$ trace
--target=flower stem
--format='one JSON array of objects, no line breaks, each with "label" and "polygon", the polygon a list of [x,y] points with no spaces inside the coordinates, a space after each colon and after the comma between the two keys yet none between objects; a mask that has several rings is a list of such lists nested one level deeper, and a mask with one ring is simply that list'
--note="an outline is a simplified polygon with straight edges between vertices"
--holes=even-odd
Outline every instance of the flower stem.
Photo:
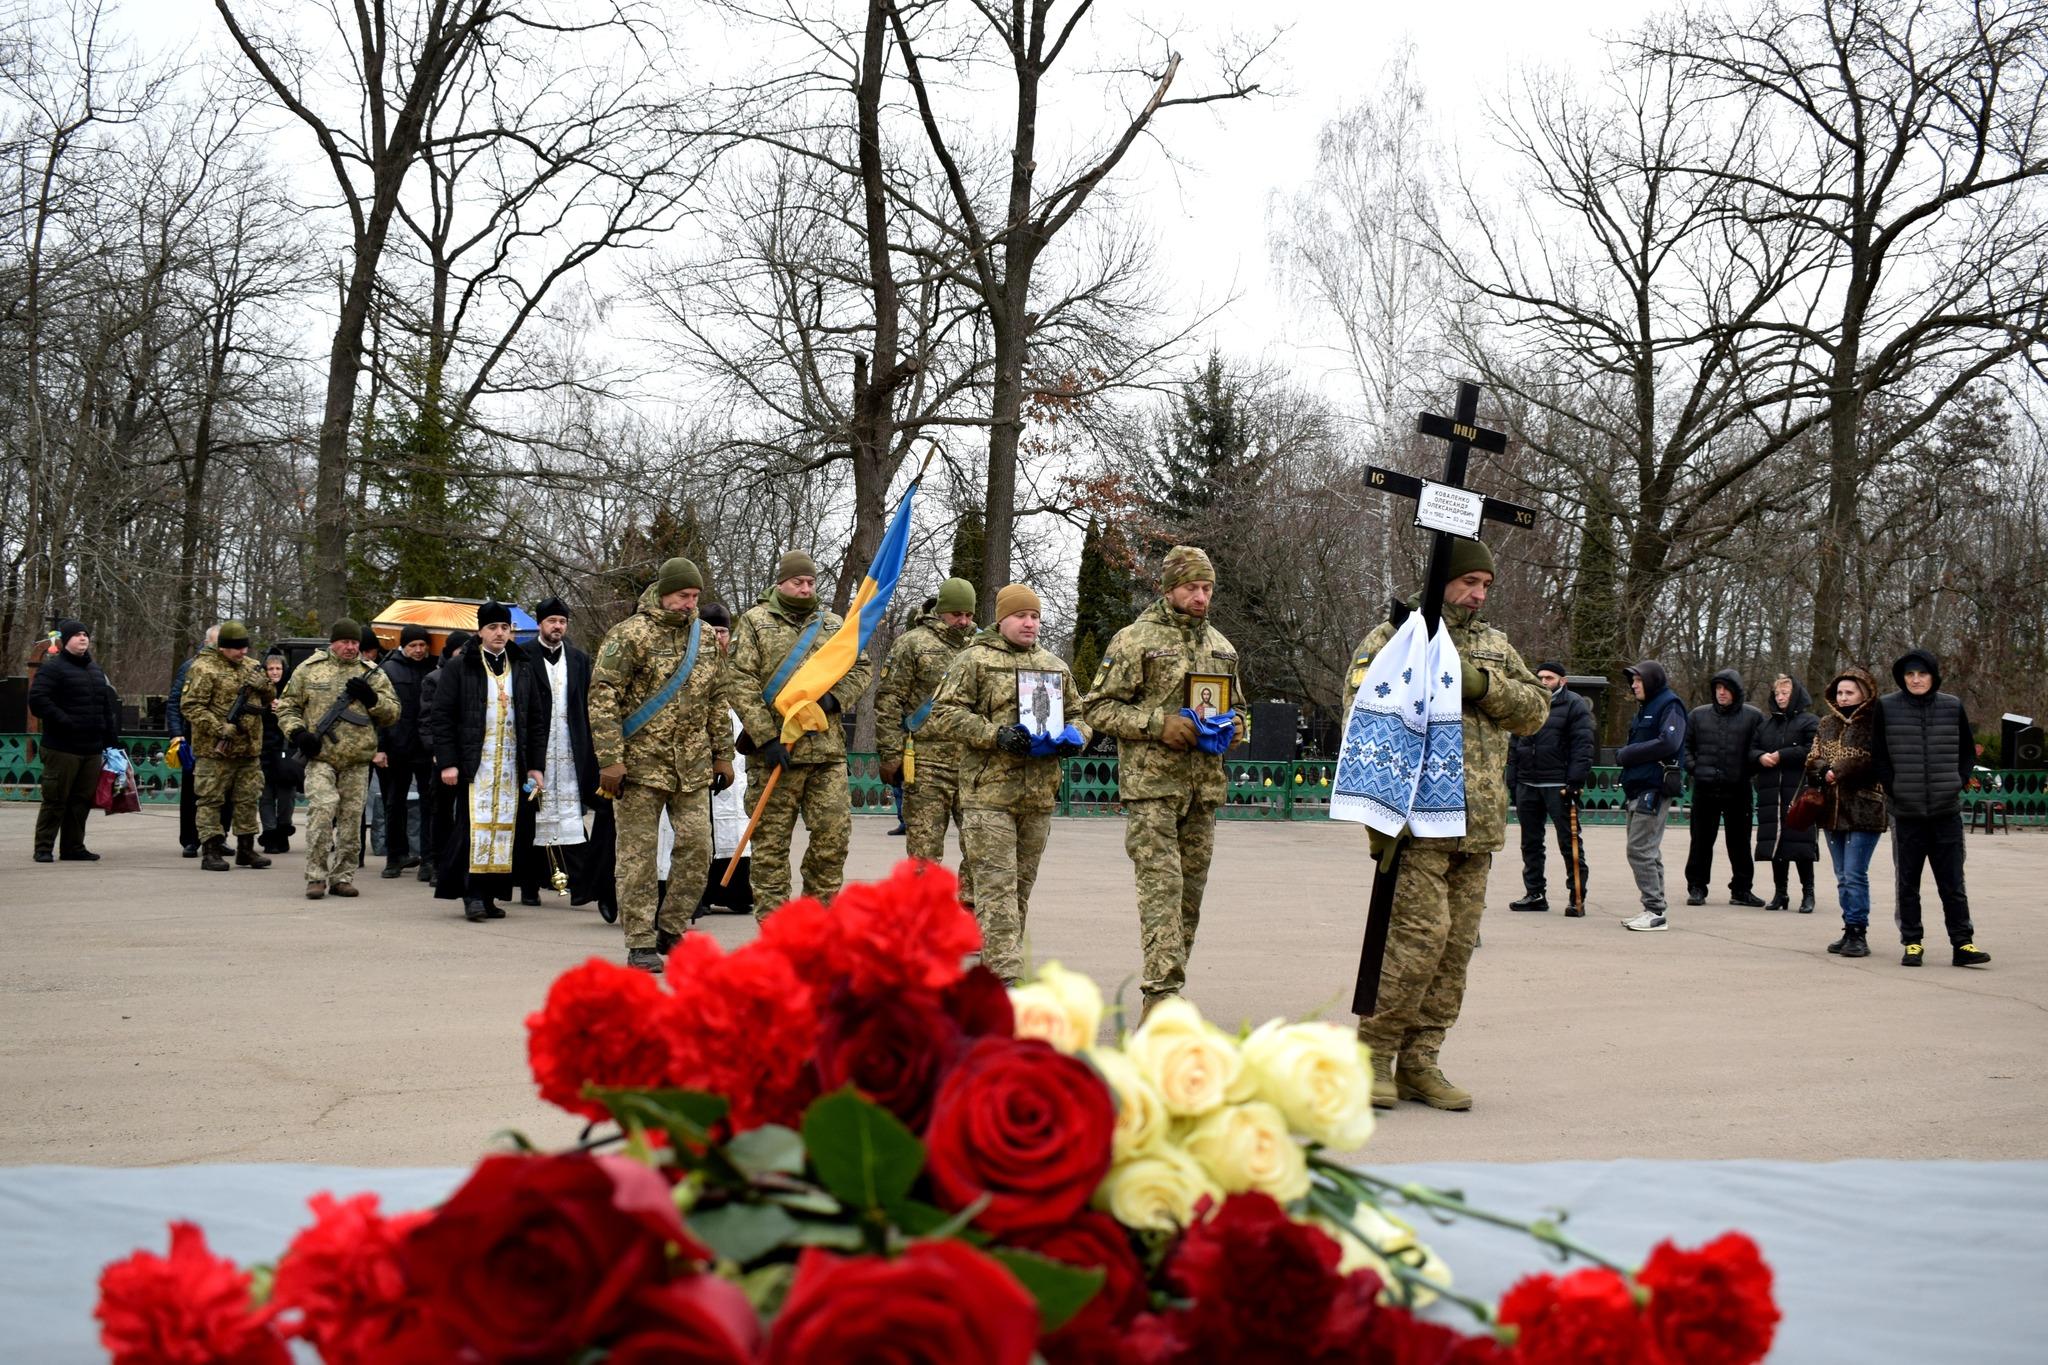
[{"label": "flower stem", "polygon": [[1324,1191],[1312,1188],[1309,1195],[1310,1203],[1318,1212],[1351,1235],[1383,1264],[1399,1283],[1402,1306],[1412,1310],[1416,1289],[1425,1289],[1463,1308],[1480,1323],[1490,1329],[1494,1326],[1493,1310],[1489,1304],[1454,1291],[1422,1275],[1401,1261],[1398,1253],[1388,1251],[1361,1232],[1341,1204]]},{"label": "flower stem", "polygon": [[1575,1256],[1627,1276],[1632,1273],[1627,1268],[1564,1233],[1556,1219],[1524,1221],[1474,1207],[1461,1197],[1420,1184],[1390,1181],[1367,1172],[1313,1157],[1314,1167],[1339,1186],[1378,1206],[1384,1196],[1460,1218],[1467,1218],[1522,1233],[1568,1257]]}]

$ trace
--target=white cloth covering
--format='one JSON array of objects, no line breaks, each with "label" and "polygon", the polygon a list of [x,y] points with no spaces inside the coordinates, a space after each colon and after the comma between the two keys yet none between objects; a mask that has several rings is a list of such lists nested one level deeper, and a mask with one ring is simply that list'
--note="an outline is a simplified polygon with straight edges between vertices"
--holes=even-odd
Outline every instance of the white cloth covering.
[{"label": "white cloth covering", "polygon": [[1419,838],[1459,838],[1466,832],[1462,720],[1462,663],[1444,627],[1425,640],[1422,613],[1411,614],[1373,658],[1355,695],[1340,753],[1330,812],[1331,819],[1361,823],[1390,836],[1408,828]]}]

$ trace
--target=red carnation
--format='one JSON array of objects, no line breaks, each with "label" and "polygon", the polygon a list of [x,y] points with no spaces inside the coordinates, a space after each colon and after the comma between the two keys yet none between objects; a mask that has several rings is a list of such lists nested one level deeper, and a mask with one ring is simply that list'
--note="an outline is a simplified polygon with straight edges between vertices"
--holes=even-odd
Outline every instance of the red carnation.
[{"label": "red carnation", "polygon": [[1009,1244],[1075,1267],[1104,1270],[1105,1278],[1097,1292],[1059,1332],[1056,1338],[1080,1338],[1127,1322],[1147,1307],[1148,1299],[1145,1270],[1135,1254],[1127,1231],[1112,1218],[1099,1212],[1083,1211],[1063,1225],[1023,1231],[1007,1239]]},{"label": "red carnation", "polygon": [[361,1194],[342,1202],[323,1192],[309,1200],[316,1222],[298,1234],[279,1263],[270,1300],[275,1311],[300,1315],[288,1332],[312,1343],[328,1365],[407,1363],[426,1365],[451,1358],[459,1344],[413,1288],[399,1255],[403,1237],[432,1217],[427,1213],[410,1213],[387,1219],[379,1214],[376,1194]]},{"label": "red carnation", "polygon": [[100,1299],[94,1314],[101,1324],[100,1339],[115,1365],[290,1365],[289,1351],[272,1322],[272,1310],[255,1308],[251,1299],[251,1276],[209,1250],[203,1232],[191,1222],[171,1222],[168,1258],[144,1250],[105,1267],[100,1278]]},{"label": "red carnation", "polygon": [[1657,1344],[1670,1359],[1692,1365],[1752,1365],[1768,1354],[1780,1315],[1772,1295],[1773,1276],[1753,1240],[1739,1232],[1730,1232],[1694,1251],[1682,1251],[1666,1240],[1654,1248],[1637,1279],[1651,1294],[1647,1318]]},{"label": "red carnation", "polygon": [[894,1260],[875,1256],[841,1257],[812,1247],[802,1252],[789,1294],[775,1323],[764,1360],[767,1365],[806,1365],[810,1362],[885,1359],[907,1365],[1027,1365],[1036,1346],[1039,1317],[1034,1300],[998,1262],[961,1241],[918,1242]]},{"label": "red carnation", "polygon": [[1382,1306],[1375,1310],[1363,1349],[1355,1358],[1357,1365],[1508,1365],[1511,1355],[1491,1336],[1465,1336],[1450,1328],[1418,1318],[1411,1312],[1400,1307]]},{"label": "red carnation", "polygon": [[670,954],[668,970],[675,999],[665,1018],[673,1062],[671,1083],[724,1096],[731,1103],[729,1118],[735,1132],[771,1123],[799,1125],[804,1109],[819,1092],[813,1061],[820,1032],[812,992],[783,955],[758,941],[728,955],[708,935],[691,934]]},{"label": "red carnation", "polygon": [[629,1306],[624,1326],[609,1348],[609,1365],[748,1365],[756,1359],[761,1337],[760,1323],[747,1297],[738,1287],[712,1274],[701,1273],[641,1291]]},{"label": "red carnation", "polygon": [[[909,858],[900,863],[885,882],[850,884],[835,897],[830,911],[841,936],[831,964],[840,979],[857,994],[871,995],[902,988],[942,990],[961,978],[963,958],[979,949],[982,938],[973,915],[959,905],[955,875],[939,865]],[[764,942],[776,942],[779,913],[764,925]]]},{"label": "red carnation", "polygon": [[542,1099],[595,1122],[609,1116],[604,1106],[584,1096],[585,1083],[608,1087],[653,1088],[666,1084],[671,1065],[667,1033],[658,1022],[669,1006],[669,998],[650,974],[596,959],[562,973],[550,988],[543,1008],[527,1017],[530,1065]]},{"label": "red carnation", "polygon": [[849,1084],[902,1120],[912,1131],[923,1131],[930,1116],[933,1098],[940,1081],[966,1047],[962,1030],[931,995],[920,992],[865,998],[844,991],[837,993],[822,1015],[816,1072],[821,1090],[831,1092]]},{"label": "red carnation", "polygon": [[710,1255],[684,1232],[667,1182],[650,1167],[626,1158],[572,1154],[557,1156],[496,1156],[485,1159],[447,1202],[405,1238],[400,1254],[405,1271],[436,1315],[444,1319],[478,1352],[490,1359],[558,1358],[595,1343],[611,1327],[629,1296],[668,1277],[668,1248],[674,1244],[688,1258],[708,1260]]},{"label": "red carnation", "polygon": [[1009,1038],[1015,1035],[1014,1009],[1004,982],[985,966],[977,964],[942,994],[942,1006],[968,1038],[991,1036]]},{"label": "red carnation", "polygon": [[927,1135],[928,1169],[940,1203],[957,1210],[988,1194],[992,1199],[975,1221],[998,1235],[1023,1228],[1063,1224],[1081,1210],[1110,1167],[1114,1107],[1106,1084],[1090,1066],[1037,1040],[983,1038],[974,1044],[940,1089]]},{"label": "red carnation", "polygon": [[1587,1268],[1558,1277],[1543,1273],[1523,1278],[1502,1298],[1499,1320],[1518,1329],[1514,1357],[1519,1365],[1660,1365],[1661,1359],[1630,1285],[1620,1274],[1606,1268]]}]

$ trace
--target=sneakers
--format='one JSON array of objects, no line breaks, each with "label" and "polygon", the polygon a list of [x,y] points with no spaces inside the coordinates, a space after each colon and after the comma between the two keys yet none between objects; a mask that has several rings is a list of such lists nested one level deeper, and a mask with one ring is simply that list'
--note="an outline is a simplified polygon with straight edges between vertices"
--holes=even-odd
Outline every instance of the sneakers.
[{"label": "sneakers", "polygon": [[1527,895],[1510,903],[1509,910],[1519,912],[1547,912],[1549,908],[1546,896],[1540,893]]},{"label": "sneakers", "polygon": [[1867,929],[1860,927],[1853,927],[1845,930],[1840,949],[1840,956],[1847,958],[1862,958],[1870,955],[1866,937]]},{"label": "sneakers", "polygon": [[1399,1095],[1394,1075],[1393,1059],[1374,1050],[1371,1060],[1373,1078],[1371,1102],[1375,1109],[1392,1109],[1396,1105]]},{"label": "sneakers", "polygon": [[1741,892],[1732,892],[1730,896],[1730,905],[1751,908],[1763,908],[1767,905],[1764,900],[1758,897],[1751,891],[1746,890]]},{"label": "sneakers", "polygon": [[1691,906],[1699,906],[1705,904],[1707,896],[1707,888],[1701,887],[1688,886],[1686,905]]},{"label": "sneakers", "polygon": [[627,956],[627,965],[631,968],[638,969],[656,975],[663,974],[664,964],[661,955],[653,949],[636,948],[630,950]]},{"label": "sneakers", "polygon": [[1905,945],[1901,961],[1901,965],[1909,967],[1918,967],[1924,964],[1924,949],[1922,944],[1914,943]]},{"label": "sneakers", "polygon": [[1991,955],[1977,948],[1973,942],[1953,947],[1952,964],[1959,967],[1988,964]]},{"label": "sneakers", "polygon": [[1623,928],[1641,932],[1665,931],[1668,927],[1665,915],[1652,912],[1646,910],[1634,918],[1623,922]]},{"label": "sneakers", "polygon": [[1417,1100],[1439,1110],[1466,1111],[1472,1109],[1473,1099],[1470,1093],[1450,1083],[1436,1065],[1411,1066],[1404,1063],[1395,1072],[1396,1091],[1399,1098]]}]

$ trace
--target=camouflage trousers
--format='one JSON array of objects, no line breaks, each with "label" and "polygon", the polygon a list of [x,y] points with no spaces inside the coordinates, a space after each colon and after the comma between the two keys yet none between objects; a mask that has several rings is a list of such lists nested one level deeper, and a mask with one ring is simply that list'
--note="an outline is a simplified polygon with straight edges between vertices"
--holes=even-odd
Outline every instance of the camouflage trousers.
[{"label": "camouflage trousers", "polygon": [[1126,800],[1126,850],[1135,867],[1142,956],[1141,990],[1147,998],[1179,993],[1184,985],[1187,964],[1196,935],[1214,844],[1215,806],[1200,803],[1191,795]]},{"label": "camouflage trousers", "polygon": [[261,831],[259,806],[263,788],[260,759],[199,757],[196,761],[192,781],[196,803],[195,829],[201,843],[223,835],[222,808],[224,802],[232,801],[234,834],[253,835]]},{"label": "camouflage trousers", "polygon": [[[305,763],[305,789],[307,800],[307,848],[305,877],[308,883],[350,883],[361,860],[362,827],[370,765],[361,762],[339,768],[317,757]],[[238,805],[237,824],[241,819]]]},{"label": "camouflage trousers", "polygon": [[[826,901],[842,887],[851,833],[851,801],[847,767],[842,760],[818,764],[788,764],[767,801],[752,846],[752,873],[756,919],[760,922],[792,896],[791,847],[796,820],[801,813],[809,841],[802,862],[802,894]],[[766,781],[766,768],[761,769],[761,781]],[[749,769],[750,787],[756,771]]]},{"label": "camouflage trousers", "polygon": [[[655,949],[658,930],[679,937],[686,931],[695,901],[687,888],[700,895],[708,875],[712,852],[709,799],[703,786],[688,792],[668,792],[627,780],[616,800],[616,896],[628,949]],[[675,838],[670,869],[671,892],[661,904],[657,924],[659,819],[666,807]]]},{"label": "camouflage trousers", "polygon": [[1402,855],[1378,992],[1376,1013],[1359,1019],[1358,1036],[1377,1053],[1414,1066],[1435,1066],[1446,1034],[1460,1014],[1470,958],[1477,941],[1492,854],[1455,853],[1411,842]]},{"label": "camouflage trousers", "polygon": [[906,852],[909,856],[943,864],[949,822],[960,829],[962,860],[958,877],[960,902],[971,908],[975,905],[971,865],[966,853],[965,816],[959,804],[957,768],[918,763],[916,780],[904,788],[902,819],[906,827]]},{"label": "camouflage trousers", "polygon": [[980,894],[973,908],[983,936],[981,962],[1008,984],[1015,984],[1024,973],[1024,940],[1030,895],[1050,832],[1051,812],[1012,812],[989,809],[968,809],[963,814],[962,837],[967,863]]}]

